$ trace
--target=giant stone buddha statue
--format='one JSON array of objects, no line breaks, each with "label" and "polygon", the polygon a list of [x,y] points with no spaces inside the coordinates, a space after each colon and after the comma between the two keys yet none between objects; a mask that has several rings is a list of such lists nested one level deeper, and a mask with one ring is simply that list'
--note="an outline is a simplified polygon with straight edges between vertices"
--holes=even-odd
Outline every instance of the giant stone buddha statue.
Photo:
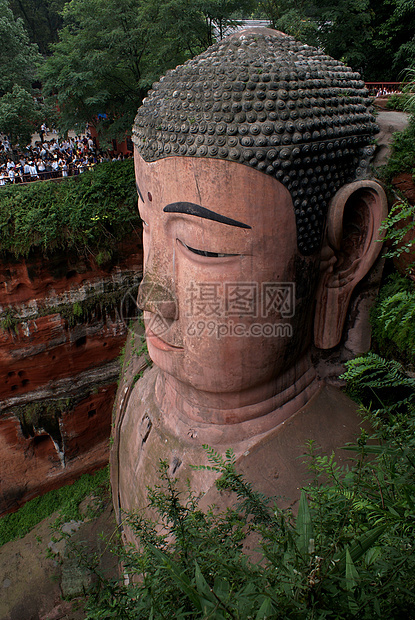
[{"label": "giant stone buddha statue", "polygon": [[184,483],[188,477],[194,490],[213,495],[213,473],[192,470],[190,465],[206,462],[204,443],[221,452],[233,448],[239,468],[263,491],[294,496],[304,474],[298,458],[307,439],[314,439],[327,450],[339,447],[354,436],[360,425],[354,406],[344,394],[321,381],[310,356],[313,348],[330,349],[339,343],[351,295],[380,253],[378,226],[386,213],[386,197],[380,185],[370,177],[370,159],[377,127],[371,111],[371,102],[360,76],[340,62],[275,30],[250,28],[225,38],[194,59],[167,73],[151,90],[136,115],[133,133],[139,211],[143,221],[144,275],[139,294],[149,354],[155,365],[135,383],[141,360],[132,360],[119,387],[112,462],[112,479],[117,515],[145,507],[147,487],[156,484],[159,459],[168,461],[171,473]]}]

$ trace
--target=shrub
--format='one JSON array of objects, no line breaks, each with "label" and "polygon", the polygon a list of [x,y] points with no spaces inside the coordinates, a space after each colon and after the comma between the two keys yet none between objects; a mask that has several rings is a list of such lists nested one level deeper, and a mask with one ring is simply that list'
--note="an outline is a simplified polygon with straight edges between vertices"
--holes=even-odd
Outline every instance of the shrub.
[{"label": "shrub", "polygon": [[389,110],[405,111],[407,104],[408,100],[408,96],[404,94],[397,94],[397,93],[389,96],[386,103],[386,108]]},{"label": "shrub", "polygon": [[[279,509],[272,501],[258,493],[236,472],[234,456],[229,450],[224,458],[209,449],[210,467],[220,473],[219,487],[235,493],[235,506],[224,513],[200,512],[197,499],[189,489],[187,496],[180,496],[165,462],[160,465],[161,482],[150,494],[150,506],[158,515],[153,523],[140,514],[131,515],[126,519],[140,541],[141,550],[118,549],[126,572],[141,577],[134,582],[100,580],[99,586],[89,597],[86,616],[90,620],[109,618],[126,619],[168,618],[255,619],[334,619],[413,618],[415,561],[413,549],[415,484],[413,467],[408,456],[415,443],[412,435],[395,430],[381,446],[368,446],[364,435],[356,448],[356,465],[349,470],[338,467],[331,456],[320,456],[313,445],[309,445],[309,465],[314,482],[302,492],[297,516]],[[261,539],[262,562],[254,564],[243,552],[243,541],[253,533]],[[377,450],[369,460],[366,455]]]},{"label": "shrub", "polygon": [[347,371],[341,377],[347,381],[347,389],[350,396],[355,400],[371,410],[376,415],[384,414],[386,417],[390,414],[397,412],[405,412],[410,407],[415,406],[415,378],[408,376],[403,367],[398,361],[388,360],[370,351],[365,355],[346,362]]},{"label": "shrub", "polygon": [[408,125],[403,131],[394,133],[391,145],[391,153],[387,163],[380,171],[382,177],[387,183],[391,183],[395,177],[402,173],[408,173],[413,174],[415,167],[415,118],[411,115]]},{"label": "shrub", "polygon": [[380,290],[376,303],[371,312],[372,334],[376,348],[388,357],[392,357],[410,365],[415,365],[415,288],[413,282],[407,278],[398,274],[392,274],[386,283]]},{"label": "shrub", "polygon": [[58,183],[54,182],[39,182],[20,187],[14,186],[1,188],[0,197],[0,252],[14,255],[15,257],[26,256],[35,249],[39,249],[46,254],[57,248],[73,249],[81,253],[90,252],[98,255],[100,262],[105,262],[116,242],[123,239],[129,232],[140,226],[140,220],[138,215],[133,162],[129,159],[123,162],[103,163],[92,170]]},{"label": "shrub", "polygon": [[[392,207],[387,217],[382,223],[380,228],[385,234],[384,239],[391,242],[388,252],[385,255],[386,258],[399,258],[405,253],[411,255],[415,250],[415,240],[414,236],[415,226],[415,205],[411,205],[407,200],[402,200],[395,203]],[[409,272],[413,269],[414,265],[409,263],[407,270]]]}]

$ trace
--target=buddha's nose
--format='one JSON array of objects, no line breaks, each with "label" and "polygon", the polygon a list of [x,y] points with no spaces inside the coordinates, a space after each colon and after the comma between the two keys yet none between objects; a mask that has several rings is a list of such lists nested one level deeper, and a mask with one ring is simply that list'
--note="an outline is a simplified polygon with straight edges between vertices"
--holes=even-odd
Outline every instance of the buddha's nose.
[{"label": "buddha's nose", "polygon": [[146,273],[140,285],[138,295],[138,306],[144,311],[152,312],[161,316],[166,319],[177,320],[178,316],[178,305],[173,288],[169,282],[161,282],[151,276],[151,274]]}]

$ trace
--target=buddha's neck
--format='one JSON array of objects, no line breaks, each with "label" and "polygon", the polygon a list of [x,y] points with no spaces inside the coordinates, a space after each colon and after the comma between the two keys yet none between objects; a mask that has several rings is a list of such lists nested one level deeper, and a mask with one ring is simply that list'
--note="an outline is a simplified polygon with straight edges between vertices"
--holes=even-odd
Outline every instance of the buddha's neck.
[{"label": "buddha's neck", "polygon": [[205,428],[210,427],[214,434],[226,427],[231,432],[241,436],[245,435],[260,434],[282,423],[304,406],[316,391],[319,386],[309,355],[305,355],[296,364],[276,378],[265,384],[236,393],[216,393],[197,390],[179,381],[170,375],[160,371],[157,381],[155,392],[156,400],[161,411],[169,420],[168,425],[172,427],[175,425]]}]

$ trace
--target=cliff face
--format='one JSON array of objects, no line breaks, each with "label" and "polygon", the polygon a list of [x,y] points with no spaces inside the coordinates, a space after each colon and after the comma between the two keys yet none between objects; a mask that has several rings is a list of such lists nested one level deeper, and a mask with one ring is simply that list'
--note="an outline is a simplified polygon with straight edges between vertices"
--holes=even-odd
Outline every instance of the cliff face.
[{"label": "cliff face", "polygon": [[127,337],[129,315],[134,316],[136,310],[134,301],[142,272],[142,252],[140,236],[138,232],[118,246],[110,264],[98,266],[93,258],[55,252],[47,259],[39,253],[20,260],[2,259],[0,266],[0,514],[14,509],[32,497],[63,484],[83,473],[90,472],[104,465],[108,460],[112,405],[116,389],[119,369],[118,357]]}]

